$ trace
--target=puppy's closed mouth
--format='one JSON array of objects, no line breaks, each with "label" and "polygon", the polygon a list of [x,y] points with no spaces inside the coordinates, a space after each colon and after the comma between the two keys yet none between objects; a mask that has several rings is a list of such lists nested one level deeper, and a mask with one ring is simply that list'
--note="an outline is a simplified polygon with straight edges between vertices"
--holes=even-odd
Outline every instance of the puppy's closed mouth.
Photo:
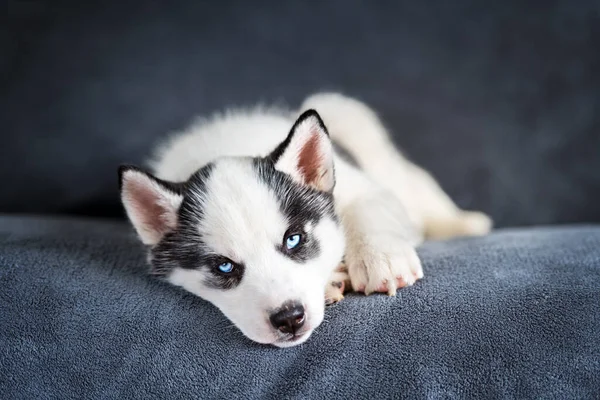
[{"label": "puppy's closed mouth", "polygon": [[288,335],[284,337],[280,338],[276,341],[276,344],[287,345],[292,345],[296,343],[301,342],[307,339],[311,332],[311,330],[305,330],[302,332],[300,332],[293,334]]}]

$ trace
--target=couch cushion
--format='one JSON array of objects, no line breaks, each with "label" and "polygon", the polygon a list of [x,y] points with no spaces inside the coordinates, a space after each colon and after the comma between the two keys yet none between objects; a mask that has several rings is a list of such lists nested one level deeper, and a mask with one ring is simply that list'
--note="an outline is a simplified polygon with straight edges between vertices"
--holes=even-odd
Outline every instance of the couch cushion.
[{"label": "couch cushion", "polygon": [[120,222],[24,217],[1,217],[0,228],[0,391],[6,399],[45,398],[316,398],[330,399],[403,397],[434,398],[598,398],[600,386],[600,227],[588,226],[501,231],[487,237],[426,243],[420,249],[426,272],[425,280],[398,293],[397,297],[350,295],[342,303],[327,308],[326,321],[306,344],[290,349],[269,348],[246,340],[215,308],[201,299],[145,275],[144,253],[128,226]]}]

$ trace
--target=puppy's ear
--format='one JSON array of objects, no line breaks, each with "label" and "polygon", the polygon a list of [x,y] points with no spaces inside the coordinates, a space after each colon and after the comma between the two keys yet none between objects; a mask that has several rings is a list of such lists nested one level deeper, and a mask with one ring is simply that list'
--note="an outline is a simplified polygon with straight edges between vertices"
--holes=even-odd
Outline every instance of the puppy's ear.
[{"label": "puppy's ear", "polygon": [[333,159],[333,150],[329,135],[323,122],[316,110],[308,110],[301,115],[295,123],[287,137],[269,156],[274,163],[276,169],[289,175],[297,182],[314,188],[321,191],[330,192],[334,187],[335,183]]},{"label": "puppy's ear", "polygon": [[143,243],[147,245],[156,245],[165,234],[175,229],[177,225],[178,211],[182,201],[181,187],[176,184],[160,180],[150,174],[132,166],[120,166],[119,175],[121,199],[129,218]]}]

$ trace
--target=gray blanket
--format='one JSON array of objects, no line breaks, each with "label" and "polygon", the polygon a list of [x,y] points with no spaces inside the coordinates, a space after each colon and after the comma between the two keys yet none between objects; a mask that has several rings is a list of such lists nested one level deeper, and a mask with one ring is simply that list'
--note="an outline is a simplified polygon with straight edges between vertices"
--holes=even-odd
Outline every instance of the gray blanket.
[{"label": "gray blanket", "polygon": [[310,398],[335,399],[364,398],[600,398],[600,227],[589,226],[501,231],[484,238],[424,244],[420,249],[427,277],[413,287],[401,290],[396,297],[351,295],[341,303],[328,308],[325,322],[305,345],[288,349],[265,347],[246,340],[214,307],[197,297],[145,276],[144,254],[126,224],[120,222],[22,217],[0,217],[0,391],[2,399],[159,398]]}]

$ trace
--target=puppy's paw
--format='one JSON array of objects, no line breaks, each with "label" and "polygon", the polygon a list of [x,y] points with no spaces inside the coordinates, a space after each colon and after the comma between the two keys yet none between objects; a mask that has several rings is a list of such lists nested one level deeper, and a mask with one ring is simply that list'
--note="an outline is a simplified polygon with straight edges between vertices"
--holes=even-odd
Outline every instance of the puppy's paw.
[{"label": "puppy's paw", "polygon": [[343,262],[336,270],[332,275],[326,286],[325,291],[325,304],[330,305],[336,303],[340,301],[344,298],[344,294],[346,290],[350,288],[350,279],[347,270],[346,266]]},{"label": "puppy's paw", "polygon": [[348,271],[352,286],[355,291],[363,292],[368,295],[375,292],[386,293],[391,296],[395,295],[398,288],[410,286],[423,277],[423,271],[421,262],[413,245],[397,236],[387,233],[368,237],[360,244],[348,249],[346,257]]}]

